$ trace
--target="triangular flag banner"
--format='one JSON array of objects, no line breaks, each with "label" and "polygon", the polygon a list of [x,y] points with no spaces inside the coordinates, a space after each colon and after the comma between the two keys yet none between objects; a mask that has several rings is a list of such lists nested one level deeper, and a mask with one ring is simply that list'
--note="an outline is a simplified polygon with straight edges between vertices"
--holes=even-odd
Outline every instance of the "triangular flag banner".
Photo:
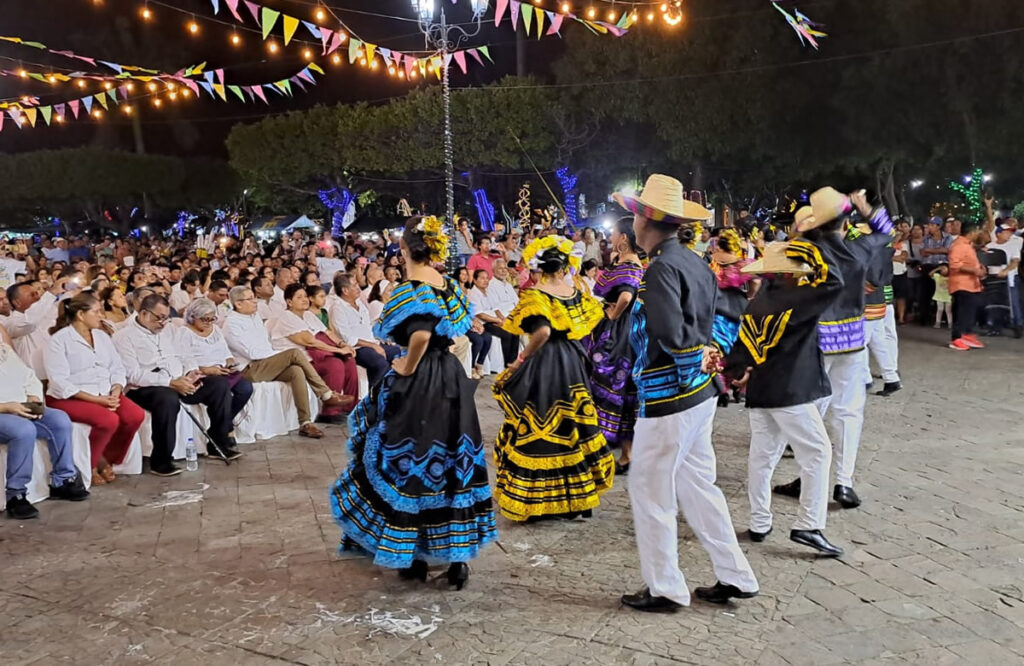
[{"label": "triangular flag banner", "polygon": [[227,101],[225,87],[223,84],[213,84],[213,88],[217,95],[221,97],[222,101]]},{"label": "triangular flag banner", "polygon": [[305,93],[306,88],[301,79],[297,75],[290,77],[289,81],[298,85]]},{"label": "triangular flag banner", "polygon": [[333,35],[333,31],[329,31],[325,29],[320,31],[322,43],[322,55],[328,55],[328,47],[330,42]]},{"label": "triangular flag banner", "polygon": [[467,51],[467,53],[475,59],[482,67],[484,64],[478,52],[478,49],[474,48]]},{"label": "triangular flag banner", "polygon": [[50,106],[39,107],[39,111],[47,125],[51,125],[50,124],[52,113],[52,107]]},{"label": "triangular flag banner", "polygon": [[252,86],[251,89],[254,95],[260,98],[264,103],[269,104],[264,92],[263,91],[262,86]]},{"label": "triangular flag banner", "polygon": [[2,111],[0,111],[0,132],[2,132],[4,121],[4,117],[5,117]]},{"label": "triangular flag banner", "polygon": [[237,21],[244,22],[239,14],[237,9],[239,0],[225,0],[226,3],[229,9],[232,13]]},{"label": "triangular flag banner", "polygon": [[297,76],[301,79],[303,79],[311,83],[315,83],[315,80],[309,72],[309,68],[308,67],[299,72]]},{"label": "triangular flag banner", "polygon": [[35,125],[37,113],[37,109],[33,108],[24,108],[24,113],[28,120],[31,127],[34,127]]},{"label": "triangular flag banner", "polygon": [[340,47],[345,38],[344,32],[338,31],[334,32],[334,33],[331,45],[328,50],[328,54],[332,53]]},{"label": "triangular flag banner", "polygon": [[127,100],[128,96],[128,91],[129,93],[127,86],[121,86],[116,90],[120,93],[123,100]]},{"label": "triangular flag banner", "polygon": [[205,81],[198,82],[206,92],[212,97],[216,96],[213,91],[213,84]]},{"label": "triangular flag banner", "polygon": [[[545,12],[541,10],[536,10],[537,28],[537,38],[540,39],[543,35],[543,27]],[[550,12],[547,13],[550,14]]]},{"label": "triangular flag banner", "polygon": [[[63,103],[54,105],[54,110],[59,118],[62,119],[64,118],[65,110],[65,105],[66,104]],[[0,118],[2,118],[2,115],[0,115]]]},{"label": "triangular flag banner", "polygon": [[355,63],[358,57],[358,53],[359,49],[362,44],[363,43],[358,40],[354,38],[350,40],[348,53],[350,64]]},{"label": "triangular flag banner", "polygon": [[316,63],[311,63],[307,66],[306,70],[311,70],[320,74],[323,75],[324,73],[323,69],[319,67]]},{"label": "triangular flag banner", "polygon": [[222,85],[224,84],[224,70],[222,69],[218,69],[214,72],[217,78],[219,83]]},{"label": "triangular flag banner", "polygon": [[100,63],[105,65],[120,74],[123,70],[122,66],[116,63],[99,60]]},{"label": "triangular flag banner", "polygon": [[522,17],[526,35],[529,35],[531,28],[534,8],[529,3],[521,6]]},{"label": "triangular flag banner", "polygon": [[417,66],[419,70],[421,76],[425,77],[427,69],[427,59],[417,59]]},{"label": "triangular flag banner", "polygon": [[510,0],[511,6],[511,11],[512,25],[514,30],[517,29],[518,23],[518,19],[520,11],[520,3],[515,0]]},{"label": "triangular flag banner", "polygon": [[244,96],[240,87],[236,85],[228,85],[227,88],[239,98],[243,103],[246,101]]},{"label": "triangular flag banner", "polygon": [[108,105],[106,96],[102,94],[98,94],[93,97],[104,109],[108,109]]},{"label": "triangular flag banner", "polygon": [[219,12],[219,0],[212,0],[212,2],[214,14],[218,14]]},{"label": "triangular flag banner", "polygon": [[116,106],[117,102],[118,104],[116,95],[117,91],[116,89],[112,89],[107,91],[107,96],[109,97],[110,101],[114,103]]},{"label": "triangular flag banner", "polygon": [[280,12],[264,6],[261,11],[262,24],[261,22],[263,40],[266,40],[270,33],[280,14]]},{"label": "triangular flag banner", "polygon": [[22,123],[21,112],[14,108],[7,110],[10,117],[15,123],[20,130]]},{"label": "triangular flag banner", "polygon": [[214,81],[214,77],[215,75],[213,71],[208,71],[210,72],[205,72],[203,75],[207,83],[212,84]]},{"label": "triangular flag banner", "polygon": [[250,101],[255,101],[255,97],[251,86],[243,86],[242,89],[249,97]]},{"label": "triangular flag banner", "polygon": [[373,44],[365,43],[364,48],[366,60],[368,64],[372,63],[375,51],[377,47]]},{"label": "triangular flag banner", "polygon": [[246,6],[252,15],[258,26],[260,23],[260,6],[254,2],[252,2],[249,0],[244,0]]},{"label": "triangular flag banner", "polygon": [[299,21],[297,18],[286,15],[283,18],[283,32],[285,45],[288,45],[299,25]]},{"label": "triangular flag banner", "polygon": [[406,75],[409,79],[413,78],[413,73],[415,70],[416,62],[414,58],[410,56],[405,56],[404,65],[405,65]]},{"label": "triangular flag banner", "polygon": [[458,51],[453,54],[454,59],[458,65],[464,75],[467,71],[466,56],[464,51]]},{"label": "triangular flag banner", "polygon": [[555,13],[548,12],[551,24],[547,33],[548,36],[560,33],[561,26],[564,19],[564,15]]},{"label": "triangular flag banner", "polygon": [[444,67],[447,69],[450,65],[451,59],[452,61],[453,55],[450,53],[445,53],[443,57]]},{"label": "triangular flag banner", "polygon": [[494,25],[498,27],[508,7],[509,0],[497,0],[494,18]]},{"label": "triangular flag banner", "polygon": [[378,47],[377,52],[381,57],[384,62],[385,67],[391,67],[391,54],[392,54],[391,50],[383,47]]},{"label": "triangular flag banner", "polygon": [[67,103],[72,112],[74,118],[76,119],[78,118],[79,104],[79,100],[72,100]]},{"label": "triangular flag banner", "polygon": [[493,64],[493,60],[489,54],[489,46],[479,46],[478,49],[480,53],[481,53]]},{"label": "triangular flag banner", "polygon": [[302,21],[303,25],[307,28],[313,38],[318,39],[322,38],[322,31],[319,27],[312,23],[308,21]]},{"label": "triangular flag banner", "polygon": [[264,84],[264,86],[277,93],[283,96],[285,95],[284,88],[279,85],[283,82],[276,82],[273,84]]}]

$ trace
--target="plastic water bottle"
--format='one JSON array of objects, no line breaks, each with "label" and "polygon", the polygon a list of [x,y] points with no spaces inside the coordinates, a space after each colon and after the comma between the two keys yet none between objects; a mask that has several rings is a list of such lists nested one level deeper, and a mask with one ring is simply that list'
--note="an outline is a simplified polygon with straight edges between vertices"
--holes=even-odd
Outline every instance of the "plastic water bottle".
[{"label": "plastic water bottle", "polygon": [[193,437],[189,437],[187,441],[186,452],[186,470],[191,472],[192,471],[198,471],[197,450]]}]

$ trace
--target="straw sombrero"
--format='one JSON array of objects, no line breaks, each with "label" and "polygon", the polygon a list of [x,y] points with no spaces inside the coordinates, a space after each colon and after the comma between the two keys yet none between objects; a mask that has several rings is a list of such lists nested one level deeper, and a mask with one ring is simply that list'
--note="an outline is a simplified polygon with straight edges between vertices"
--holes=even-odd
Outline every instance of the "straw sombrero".
[{"label": "straw sombrero", "polygon": [[804,231],[817,228],[851,212],[854,209],[849,197],[839,192],[832,187],[823,187],[810,195],[810,207],[813,220],[806,220],[803,226],[798,229]]},{"label": "straw sombrero", "polygon": [[613,193],[613,199],[624,208],[651,221],[672,224],[681,224],[693,221],[707,221],[711,216],[711,212],[702,205],[684,198],[682,184],[677,180],[666,175],[654,174],[649,177],[640,195],[632,196],[621,193]]},{"label": "straw sombrero", "polygon": [[812,228],[815,223],[813,211],[810,206],[803,206],[796,211],[793,223],[793,231],[800,232]]},{"label": "straw sombrero", "polygon": [[742,268],[741,273],[767,274],[776,273],[806,275],[814,272],[812,268],[806,264],[795,261],[786,256],[786,251],[789,243],[783,242],[775,242],[767,245],[761,258]]}]

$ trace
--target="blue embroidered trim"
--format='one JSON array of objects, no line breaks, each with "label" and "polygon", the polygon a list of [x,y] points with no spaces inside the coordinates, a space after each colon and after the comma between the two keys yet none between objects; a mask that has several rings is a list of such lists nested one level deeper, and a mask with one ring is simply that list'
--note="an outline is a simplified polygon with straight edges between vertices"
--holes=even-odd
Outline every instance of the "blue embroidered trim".
[{"label": "blue embroidered trim", "polygon": [[387,339],[398,326],[408,318],[418,315],[428,315],[440,319],[433,330],[437,335],[454,339],[463,335],[471,328],[474,310],[461,289],[450,278],[446,278],[449,294],[447,298],[429,285],[421,283],[417,286],[410,282],[405,282],[396,287],[382,313],[379,323],[373,327],[374,335],[381,339]]},{"label": "blue embroidered trim", "polygon": [[713,321],[712,332],[712,341],[719,347],[723,354],[728,354],[734,345],[739,335],[740,322],[732,320],[720,314],[716,314]]}]

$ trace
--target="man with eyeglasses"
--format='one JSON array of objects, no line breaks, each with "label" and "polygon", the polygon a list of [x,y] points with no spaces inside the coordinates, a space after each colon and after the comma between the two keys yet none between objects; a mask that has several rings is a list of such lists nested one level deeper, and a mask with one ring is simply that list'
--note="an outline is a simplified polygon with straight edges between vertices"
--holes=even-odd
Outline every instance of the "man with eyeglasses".
[{"label": "man with eyeglasses", "polygon": [[190,358],[180,337],[183,332],[179,327],[167,326],[170,316],[170,308],[167,299],[157,294],[150,294],[140,300],[136,321],[115,333],[113,341],[124,362],[129,388],[125,395],[151,414],[153,430],[153,450],[150,457],[150,470],[153,475],[170,476],[180,474],[182,470],[173,463],[173,452],[175,447],[177,415],[182,404],[205,404],[210,421],[208,452],[224,459],[235,459],[241,454],[232,448],[229,434],[232,430],[231,405],[232,397],[228,380],[221,376],[204,376],[199,372],[195,359]]}]

